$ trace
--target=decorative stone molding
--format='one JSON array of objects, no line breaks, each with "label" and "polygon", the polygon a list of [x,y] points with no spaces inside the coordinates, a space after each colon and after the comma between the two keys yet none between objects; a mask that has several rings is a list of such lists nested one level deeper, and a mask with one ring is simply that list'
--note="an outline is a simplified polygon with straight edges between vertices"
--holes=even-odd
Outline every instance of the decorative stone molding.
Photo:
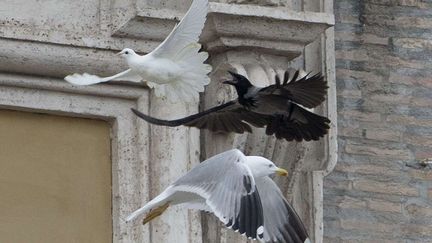
[{"label": "decorative stone molding", "polygon": [[[240,49],[259,48],[265,53],[273,53],[277,55],[291,56],[293,58],[299,56],[302,52],[305,45],[318,38],[321,33],[327,28],[335,24],[333,16],[325,13],[309,12],[299,12],[280,7],[266,7],[254,5],[237,5],[211,2],[207,22],[201,38],[201,42],[206,44],[206,50],[212,52],[219,52],[234,49]],[[124,24],[118,27],[114,32],[114,36],[131,37],[150,40],[158,39],[163,40],[172,29],[176,21],[180,19],[183,13],[171,9],[137,8],[135,14]],[[149,29],[142,29],[143,22],[149,25]]]},{"label": "decorative stone molding", "polygon": [[[247,154],[265,156],[290,172],[289,178],[274,178],[281,189],[292,203],[308,228],[314,242],[322,242],[322,233],[316,235],[322,228],[322,217],[319,213],[322,208],[322,177],[320,173],[327,170],[330,162],[328,154],[335,152],[328,149],[334,145],[333,128],[328,136],[317,142],[287,142],[283,140],[277,140],[274,136],[265,136],[265,129],[253,128],[253,133],[237,134],[217,134],[205,131],[202,138],[202,157],[205,158],[231,148],[239,148]],[[215,69],[212,74],[212,83],[207,87],[202,106],[209,108],[237,97],[235,91],[231,86],[224,85],[219,81],[228,79],[227,70],[234,70],[239,73],[246,76],[257,86],[266,86],[273,83],[275,74],[281,74],[291,66],[298,68],[298,64],[289,57],[271,55],[262,53],[258,50],[248,51],[238,51],[234,50],[211,55],[211,63]],[[220,239],[216,242],[245,242],[244,237],[225,229],[213,216],[203,216],[203,240]],[[319,107],[315,112],[323,113],[327,116],[334,111],[324,112]],[[334,80],[330,78],[330,94],[336,89],[332,84]],[[300,61],[305,62],[303,57]],[[313,70],[316,72],[321,70]]]},{"label": "decorative stone molding", "polygon": [[146,181],[148,177],[148,157],[147,159],[149,134],[141,126],[141,131],[137,129],[135,119],[129,111],[130,107],[138,107],[146,111],[149,106],[149,100],[141,95],[149,93],[144,89],[135,87],[129,88],[123,87],[121,88],[109,85],[102,85],[98,87],[82,88],[72,87],[65,83],[54,79],[38,78],[20,75],[0,74],[0,109],[9,109],[76,117],[85,117],[105,120],[112,124],[112,164],[113,232],[114,242],[133,242],[144,238],[146,233],[137,228],[132,228],[124,223],[123,219],[139,204],[148,199],[148,185]]},{"label": "decorative stone molding", "polygon": [[[112,4],[105,0],[100,0],[100,5],[96,4],[99,0],[92,0],[84,5],[73,2],[63,3],[58,11],[67,11],[73,21],[65,22],[47,13],[33,23],[29,15],[9,16],[0,16],[0,45],[3,47],[0,54],[0,71],[32,74],[55,77],[62,77],[73,72],[89,72],[109,75],[124,70],[125,65],[118,65],[120,58],[112,55],[125,47],[130,47],[142,53],[146,53],[152,50],[166,37],[176,23],[183,15],[188,1],[160,1],[153,2],[132,0],[128,1],[115,0]],[[299,12],[280,7],[265,7],[253,5],[237,5],[211,2],[207,23],[202,35],[202,42],[208,51],[218,52],[236,49],[259,49],[263,53],[287,56],[292,58],[301,55],[304,46],[318,38],[325,29],[334,24],[334,19],[331,14],[315,12]],[[38,12],[43,12],[43,6],[39,5],[24,4],[21,8],[30,13],[35,8],[39,8]],[[14,9],[14,5],[10,3],[5,5],[5,9]],[[171,9],[161,8],[165,4]],[[47,22],[43,18],[53,19]],[[176,8],[184,11],[173,10]],[[95,16],[100,16],[97,21]]]},{"label": "decorative stone molding", "polygon": [[262,6],[274,6],[283,5],[284,3],[284,1],[278,0],[223,0],[219,2],[223,2],[229,3],[244,4],[254,4]]},{"label": "decorative stone molding", "polygon": [[[156,221],[153,228],[148,226],[143,227],[139,224],[126,224],[124,220],[128,214],[147,202],[171,182],[199,162],[199,131],[195,129],[183,128],[170,128],[154,127],[150,129],[148,124],[137,119],[129,109],[134,107],[157,116],[165,112],[155,98],[151,96],[146,88],[121,86],[103,84],[95,86],[83,87],[74,87],[65,82],[59,80],[10,74],[0,74],[0,109],[8,109],[75,117],[83,117],[108,121],[112,127],[112,156],[113,242],[163,242],[167,240],[173,242],[200,242],[201,236],[200,218],[199,214],[173,208]],[[173,105],[168,116],[181,116],[187,113],[196,112],[181,105]],[[183,226],[175,230],[176,235],[167,233],[162,229],[168,229],[173,220]]]}]

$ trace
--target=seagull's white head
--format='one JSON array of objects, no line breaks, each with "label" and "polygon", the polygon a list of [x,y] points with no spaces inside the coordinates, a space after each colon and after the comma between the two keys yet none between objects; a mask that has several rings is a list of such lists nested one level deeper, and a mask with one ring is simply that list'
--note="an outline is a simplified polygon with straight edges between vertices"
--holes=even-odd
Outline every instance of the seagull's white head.
[{"label": "seagull's white head", "polygon": [[276,174],[282,176],[287,176],[288,172],[284,169],[278,167],[271,161],[263,157],[259,156],[247,156],[247,164],[251,170],[252,174],[256,177],[260,177],[267,176],[274,174]]},{"label": "seagull's white head", "polygon": [[129,48],[126,48],[124,49],[120,52],[116,54],[121,56],[122,56],[122,57],[127,59],[133,56],[134,56],[138,55],[134,52],[135,51]]}]

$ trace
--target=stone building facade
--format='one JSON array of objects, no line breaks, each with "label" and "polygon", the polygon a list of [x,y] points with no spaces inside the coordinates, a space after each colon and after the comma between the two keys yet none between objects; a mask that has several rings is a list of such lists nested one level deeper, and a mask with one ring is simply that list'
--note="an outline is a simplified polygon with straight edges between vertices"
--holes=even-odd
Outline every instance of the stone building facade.
[{"label": "stone building facade", "polygon": [[[74,87],[62,79],[70,73],[81,72],[109,75],[125,69],[125,63],[115,53],[126,47],[132,48],[142,55],[151,51],[165,38],[190,5],[190,0],[97,0],[75,1],[40,0],[8,0],[0,2],[0,126],[15,143],[8,147],[44,148],[28,150],[18,160],[13,156],[22,154],[8,152],[8,157],[0,155],[0,164],[17,174],[0,173],[2,184],[0,194],[13,196],[0,198],[0,204],[8,215],[0,218],[0,242],[37,242],[106,242],[107,238],[115,242],[175,242],[179,243],[202,242],[248,242],[243,237],[223,227],[214,217],[196,212],[173,208],[146,226],[126,224],[124,220],[128,214],[162,191],[165,187],[202,160],[233,147],[239,148],[247,154],[264,155],[292,173],[287,179],[277,181],[303,220],[314,242],[323,242],[323,179],[333,168],[336,162],[336,122],[333,122],[330,134],[318,142],[290,143],[266,136],[262,129],[256,129],[253,134],[216,134],[183,127],[171,128],[152,126],[136,118],[129,109],[133,107],[157,117],[168,119],[184,116],[228,100],[235,96],[234,91],[219,82],[227,78],[227,70],[233,70],[247,76],[257,85],[263,86],[274,82],[274,74],[281,74],[289,68],[301,68],[313,72],[322,72],[329,82],[328,99],[316,112],[336,121],[336,101],[333,2],[328,0],[299,0],[211,1],[207,21],[200,40],[204,48],[210,55],[209,63],[213,66],[212,81],[198,104],[169,104],[153,95],[144,85],[126,83],[109,83],[85,87]],[[99,226],[96,232],[79,223],[71,224],[68,217],[87,222],[88,214],[76,214],[63,202],[72,202],[71,207],[78,205],[98,215],[90,216],[105,223],[91,223]],[[67,136],[53,133],[63,128],[67,124],[78,132],[80,126],[86,127],[87,131],[98,125],[97,138],[89,133]],[[40,140],[34,139],[34,133],[17,133],[46,120],[50,121],[39,134],[51,133]],[[95,164],[83,163],[75,167],[70,166],[71,161],[79,160],[83,155],[87,161],[96,161],[92,155],[102,160]],[[26,234],[19,234],[21,222],[27,222]],[[35,188],[28,194],[18,194],[28,188]],[[75,198],[69,191],[68,187],[76,188]],[[32,173],[35,164],[45,165]],[[100,185],[94,188],[86,187],[86,183]],[[38,221],[49,222],[48,229]],[[37,208],[28,202],[39,201]],[[98,177],[93,175],[88,171],[98,171]],[[21,175],[25,169],[29,176]],[[92,166],[92,170],[86,169],[85,165]],[[55,165],[46,166],[50,160]],[[98,170],[97,164],[105,166]],[[65,163],[56,165],[57,160]],[[67,154],[67,159],[60,157]]]},{"label": "stone building facade", "polygon": [[432,172],[429,167],[423,168],[417,164],[421,159],[432,158],[432,1],[414,0],[374,0],[368,1],[342,0],[335,1],[336,31],[335,37],[338,114],[338,133],[339,155],[338,163],[334,171],[325,179],[324,220],[325,242],[405,242],[432,242]]},{"label": "stone building facade", "polygon": [[[113,221],[100,226],[97,232],[115,242],[219,242],[224,243],[247,242],[244,238],[222,227],[214,217],[191,211],[172,209],[149,225],[132,227],[124,222],[125,216],[157,194],[171,182],[201,160],[230,148],[237,147],[249,154],[264,155],[292,172],[288,179],[277,181],[304,221],[314,242],[430,242],[432,175],[427,169],[414,169],[420,159],[431,157],[431,103],[432,3],[428,1],[408,0],[335,1],[327,0],[229,0],[211,1],[208,18],[201,41],[210,55],[209,63],[213,65],[212,81],[198,103],[188,105],[167,103],[156,98],[145,86],[121,83],[76,88],[61,79],[72,72],[86,72],[107,75],[123,70],[124,62],[113,55],[124,47],[130,47],[142,54],[150,51],[162,41],[190,5],[191,0],[98,0],[76,1],[36,0],[7,0],[0,2],[0,129],[11,138],[17,139],[18,124],[23,124],[17,146],[0,141],[0,165],[6,164],[3,148],[15,148],[24,141],[34,145],[46,145],[43,149],[32,151],[29,162],[46,163],[61,160],[61,153],[50,152],[51,143],[60,151],[67,150],[70,164],[76,159],[92,161],[99,157],[106,173],[97,178],[105,208],[99,212]],[[246,75],[257,85],[268,85],[276,73],[281,73],[289,67],[323,73],[329,82],[328,101],[315,112],[328,116],[333,122],[329,135],[317,143],[288,143],[264,136],[263,130],[256,129],[253,134],[215,134],[194,129],[154,127],[136,119],[129,109],[134,107],[158,117],[175,118],[207,108],[234,97],[234,91],[220,84],[229,68]],[[49,121],[38,134],[50,133],[69,125],[74,136],[61,136],[56,133],[39,140],[26,137],[23,128]],[[55,195],[52,204],[58,207],[42,208],[36,216],[21,215],[31,227],[37,225],[34,220],[54,211],[54,217],[65,217],[64,204],[59,204],[64,195]],[[20,218],[15,215],[0,218],[0,242],[18,238],[1,239],[10,231],[3,227]],[[26,184],[17,181],[7,187],[0,187],[0,194],[14,193],[13,186]],[[60,242],[51,234],[41,234],[52,237],[39,242]],[[81,182],[95,179],[83,172]],[[21,200],[23,204],[12,203],[19,212],[27,200]],[[0,205],[12,205],[3,196]],[[46,175],[41,167],[30,167]],[[43,193],[45,187],[38,184],[36,188]],[[30,170],[27,179],[37,175]],[[88,195],[76,190],[79,197]],[[0,179],[4,180],[6,174],[0,172]],[[16,168],[15,163],[9,163],[10,168]],[[90,163],[80,163],[79,169]],[[27,237],[37,229],[27,231]],[[63,167],[73,170],[66,162]],[[16,152],[7,156],[23,155]],[[44,184],[50,189],[50,180]],[[59,157],[44,158],[54,154]],[[47,204],[39,200],[41,207]],[[52,180],[58,184],[59,178]]]}]

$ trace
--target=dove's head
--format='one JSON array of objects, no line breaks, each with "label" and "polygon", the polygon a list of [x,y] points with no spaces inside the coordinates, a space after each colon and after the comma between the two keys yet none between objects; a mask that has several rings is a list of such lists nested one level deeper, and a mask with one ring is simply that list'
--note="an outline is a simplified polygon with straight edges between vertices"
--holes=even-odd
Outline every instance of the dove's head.
[{"label": "dove's head", "polygon": [[138,55],[134,52],[135,51],[129,48],[126,48],[124,49],[120,52],[116,54],[121,56],[122,56],[122,57],[127,59],[133,56]]}]

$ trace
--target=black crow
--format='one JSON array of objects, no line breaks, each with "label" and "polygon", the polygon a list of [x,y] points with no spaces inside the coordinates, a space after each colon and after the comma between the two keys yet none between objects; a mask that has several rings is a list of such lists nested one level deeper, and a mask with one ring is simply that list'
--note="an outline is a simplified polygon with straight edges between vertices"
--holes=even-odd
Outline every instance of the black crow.
[{"label": "black crow", "polygon": [[278,75],[275,76],[275,84],[265,87],[256,87],[244,76],[233,72],[229,72],[233,79],[223,83],[233,85],[236,89],[239,98],[204,111],[187,117],[175,120],[162,120],[151,117],[133,109],[132,110],[136,115],[150,123],[158,125],[174,127],[181,125],[206,129],[216,132],[234,132],[239,133],[248,132],[252,132],[251,125],[257,127],[262,127],[266,126],[266,134],[269,135],[275,134],[276,138],[281,139],[301,141],[317,140],[328,132],[330,120],[325,117],[315,114],[302,107],[313,108],[321,104],[325,99],[326,91],[328,87],[323,76],[319,74],[310,77],[306,76],[299,78],[299,70],[289,80],[289,73],[285,72],[282,84]]}]

